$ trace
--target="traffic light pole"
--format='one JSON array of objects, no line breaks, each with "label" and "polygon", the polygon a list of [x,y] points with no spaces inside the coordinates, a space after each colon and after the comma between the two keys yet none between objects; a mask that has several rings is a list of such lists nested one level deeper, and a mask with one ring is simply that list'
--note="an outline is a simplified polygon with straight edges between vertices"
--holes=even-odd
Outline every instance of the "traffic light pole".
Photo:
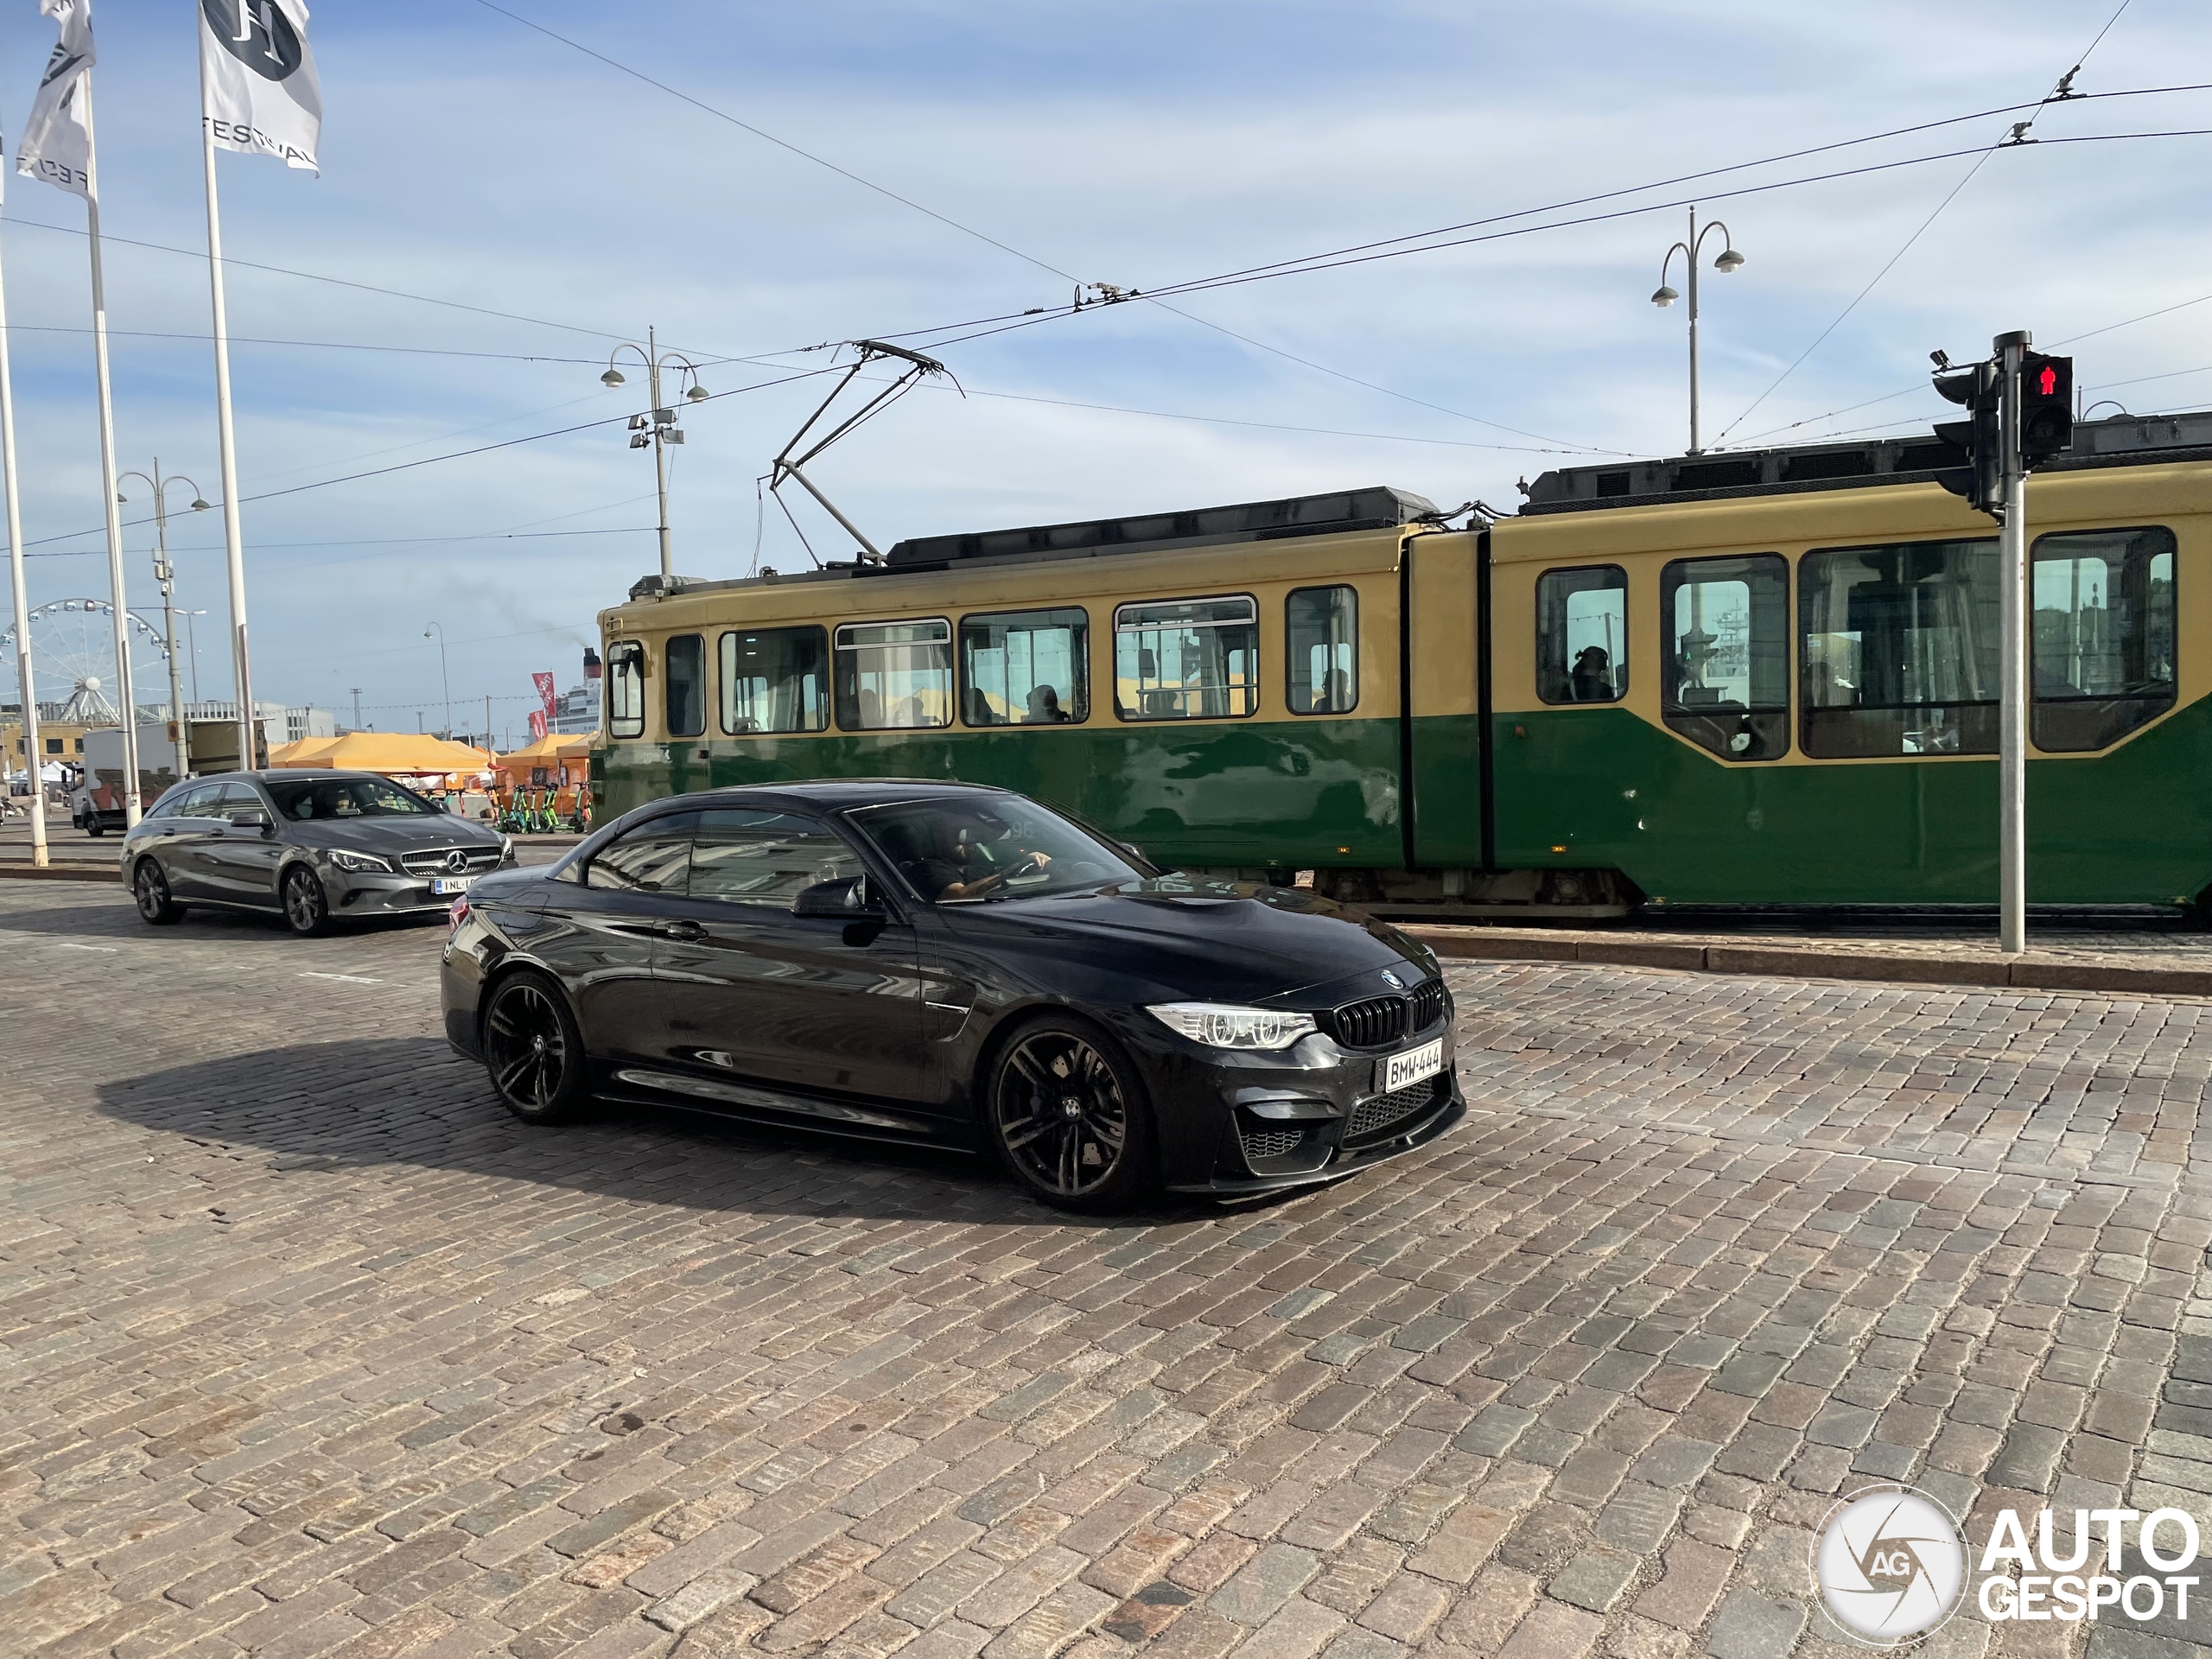
[{"label": "traffic light pole", "polygon": [[1999,846],[2000,951],[2012,956],[2025,950],[2026,860],[2025,765],[2027,753],[2029,584],[2022,444],[2022,360],[2031,341],[2024,330],[1998,336],[1993,343],[1999,363],[2003,471],[2003,517],[2000,536],[2002,581],[2000,617]]}]

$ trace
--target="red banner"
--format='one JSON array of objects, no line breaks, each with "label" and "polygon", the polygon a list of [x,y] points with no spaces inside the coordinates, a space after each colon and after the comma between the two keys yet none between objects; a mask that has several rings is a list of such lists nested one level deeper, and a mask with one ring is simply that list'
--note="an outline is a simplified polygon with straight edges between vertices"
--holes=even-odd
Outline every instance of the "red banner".
[{"label": "red banner", "polygon": [[548,718],[546,714],[540,710],[531,710],[528,715],[529,728],[532,739],[542,739],[548,734]]},{"label": "red banner", "polygon": [[[531,677],[538,695],[546,719],[550,720],[556,715],[557,702],[556,677],[550,672],[535,672]],[[543,734],[542,725],[538,734]]]}]

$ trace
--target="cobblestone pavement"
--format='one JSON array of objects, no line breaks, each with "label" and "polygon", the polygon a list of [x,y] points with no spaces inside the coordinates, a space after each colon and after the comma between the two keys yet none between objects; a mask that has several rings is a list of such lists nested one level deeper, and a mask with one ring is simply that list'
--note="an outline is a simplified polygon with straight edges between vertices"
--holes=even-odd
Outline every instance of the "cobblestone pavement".
[{"label": "cobblestone pavement", "polygon": [[[118,892],[24,884],[0,890],[0,972],[11,1029],[0,1129],[0,1649],[5,1653],[537,1659],[648,1654],[1098,1659],[1499,1655],[1503,1659],[1762,1659],[1854,1652],[1810,1605],[1807,1548],[1837,1493],[1906,1478],[1985,1525],[1996,1507],[2184,1507],[2212,1523],[2212,1192],[2201,1178],[2212,1004],[1826,983],[1533,963],[1456,965],[1471,1119],[1451,1137],[1389,1169],[1290,1200],[1086,1224],[1037,1209],[969,1160],[842,1148],[673,1116],[621,1116],[552,1132],[515,1125],[434,1036],[435,928],[296,941],[251,920],[142,928]],[[1968,1611],[1931,1639],[1930,1651],[2166,1659],[2194,1650],[2177,1626],[1986,1625]]]}]

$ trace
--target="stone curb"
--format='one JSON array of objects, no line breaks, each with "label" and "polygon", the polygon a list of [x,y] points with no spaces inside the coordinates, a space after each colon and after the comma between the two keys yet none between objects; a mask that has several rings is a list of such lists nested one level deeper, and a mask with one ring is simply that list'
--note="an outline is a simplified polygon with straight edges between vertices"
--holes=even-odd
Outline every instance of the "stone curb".
[{"label": "stone curb", "polygon": [[1402,930],[1446,958],[1561,962],[1739,975],[2171,996],[2212,997],[2212,969],[2136,966],[2031,957],[2008,959],[1993,953],[1951,957],[1877,950],[1811,950],[1784,945],[1680,943],[1567,932],[1534,937],[1498,934],[1489,929],[1402,924]]},{"label": "stone curb", "polygon": [[28,864],[0,864],[0,879],[82,881],[117,883],[120,881],[119,868],[110,865],[90,865],[69,861],[58,861],[43,868],[34,867]]}]

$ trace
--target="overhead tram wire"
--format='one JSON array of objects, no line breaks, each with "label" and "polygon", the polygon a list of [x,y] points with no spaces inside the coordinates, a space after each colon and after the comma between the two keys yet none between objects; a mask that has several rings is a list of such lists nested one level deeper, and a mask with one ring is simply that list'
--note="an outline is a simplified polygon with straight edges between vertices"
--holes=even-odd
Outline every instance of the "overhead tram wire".
[{"label": "overhead tram wire", "polygon": [[[376,285],[318,273],[267,264],[226,255],[222,260],[224,265],[339,286],[359,291],[602,339],[620,340],[626,336],[613,333]],[[182,248],[103,233],[103,245],[128,246],[181,256],[204,264],[208,257],[205,251]],[[82,229],[48,224],[10,213],[0,215],[0,225],[83,238],[88,233]]]},{"label": "overhead tram wire", "polygon": [[[1212,290],[1274,279],[1278,276],[1297,276],[1522,237],[1545,232],[1615,221],[1682,207],[1695,202],[1726,200],[1979,155],[1983,148],[1977,146],[1693,195],[1427,244],[1414,248],[1389,250],[1282,271],[1197,279],[1130,296],[1146,299]],[[2042,149],[2067,144],[2212,136],[2212,128],[2075,136],[2035,141],[2034,144],[2010,148]],[[925,344],[944,345],[1053,320],[1069,308],[1019,317],[1003,326]],[[929,334],[931,331],[916,330],[901,338]]]},{"label": "overhead tram wire", "polygon": [[[1787,162],[2026,110],[2040,109],[2046,101],[2041,99],[1942,118],[1740,162],[1688,173],[1641,185],[1605,191],[1536,207],[1498,213],[1428,230],[1246,268],[1201,280],[1216,283],[1228,278],[1276,273],[1293,274],[1305,265],[1444,236],[1542,213],[1558,212]],[[2212,91],[2212,82],[2077,94],[2064,101],[2075,102]],[[1176,290],[1173,287],[1143,291],[1142,297]]]},{"label": "overhead tram wire", "polygon": [[[626,423],[631,418],[625,413],[551,430],[276,490],[240,497],[240,505],[283,498],[497,451]],[[827,368],[798,372],[783,378],[709,394],[705,402],[791,384],[838,371]],[[102,532],[96,528],[26,540],[25,549]],[[26,557],[85,556],[85,550],[25,554]],[[125,528],[154,522],[149,518],[126,522]]]},{"label": "overhead tram wire", "polygon": [[1047,262],[880,185],[591,48],[496,3],[496,0],[478,0],[486,8],[706,113],[874,192],[1071,283],[1080,283],[1080,279]]},{"label": "overhead tram wire", "polygon": [[[953,219],[676,88],[654,77],[522,16],[492,0],[478,0],[479,4],[652,87],[908,208],[1081,288],[1082,280],[1047,261]],[[1150,293],[1131,294],[1186,321],[1318,372],[1459,418],[1546,442],[1566,442],[1531,433],[1426,400],[1337,370],[1164,302]],[[1052,307],[1052,315],[1065,315],[1091,307]],[[1583,453],[1603,454],[1614,452],[1570,445]]]},{"label": "overhead tram wire", "polygon": [[[241,498],[241,502],[265,500],[463,458],[595,429],[628,420],[625,414],[416,461]],[[1656,203],[1567,220],[1550,221],[1424,247],[1358,256],[1338,264],[1358,264],[1452,246],[1470,245],[1581,225],[1624,219],[1686,205],[1684,201]],[[1726,200],[1874,173],[1980,153],[1976,150],[1959,150],[1847,169],[1797,179],[1738,188],[1727,192],[1703,193],[1698,200]],[[2212,128],[2145,133],[2094,135],[2037,141],[2038,146],[2145,138],[2212,136]],[[1029,327],[1068,313],[1069,307],[1019,317],[997,327],[983,329],[931,343],[939,346]],[[714,399],[770,388],[838,372],[834,366],[799,371],[779,378],[710,395]],[[97,528],[47,537],[25,543],[26,548],[99,533]],[[1264,276],[1231,279],[1211,285],[1221,286],[1268,279]],[[31,557],[83,556],[82,551],[25,555]],[[1611,451],[1575,446],[1575,453],[1606,454]],[[151,522],[150,518],[127,521],[127,528]],[[1289,274],[1329,267],[1306,267]],[[1192,289],[1204,289],[1206,283],[1188,285]]]},{"label": "overhead tram wire", "polygon": [[2133,0],[2123,0],[2065,74],[2062,75],[2025,121],[2014,124],[2008,136],[1996,140],[1979,156],[1967,172],[1842,310],[1820,334],[1715,439],[1716,446],[1725,442],[1730,432],[1741,424],[1824,343],[1904,257],[2000,149],[2023,147],[2030,141],[2025,137],[2045,109],[2054,103],[2078,101],[2071,88],[2072,82]]},{"label": "overhead tram wire", "polygon": [[[437,356],[560,365],[599,365],[601,358],[580,359],[538,354],[498,353],[372,343],[282,340],[231,336],[229,344],[299,349],[322,349]],[[213,334],[186,332],[109,329],[109,337],[203,342],[212,341]],[[5,326],[10,334],[32,333],[82,335],[93,332],[84,327],[10,322]]]},{"label": "overhead tram wire", "polygon": [[[1330,253],[1313,255],[1221,274],[1212,277],[1198,279],[1190,283],[1175,284],[1167,289],[1136,292],[1132,296],[1157,302],[1166,294],[1203,291],[1212,287],[1230,285],[1234,280],[1261,277],[1272,274],[1296,275],[1302,269],[1335,269],[1334,264],[1316,264],[1319,261],[1335,261],[1339,255],[1356,253],[1375,249],[1393,248],[1408,242],[1421,241],[1460,228],[1471,227],[1562,210],[1568,207],[1669,187],[1672,185],[1777,163],[1780,162],[1880,141],[1885,139],[1985,118],[1993,114],[2010,113],[2020,109],[2040,108],[2039,103],[2004,106],[1968,115],[1944,118],[1858,137],[1784,153],[1752,162],[1730,164],[1723,167],[1679,175],[1673,179],[1636,187],[1630,187],[1536,207],[1522,209],[1476,220],[1466,221],[1464,226],[1448,226],[1387,239],[1378,243],[1366,244]],[[820,165],[829,168],[889,198],[1001,249],[1055,276],[1071,280],[1065,272],[1049,264],[975,229],[959,223],[872,182],[826,160],[728,114],[613,60],[526,19],[522,18],[495,5],[490,8],[500,11],[519,23],[531,29],[651,85],[701,109]],[[464,310],[474,314],[564,331],[583,334],[603,339],[618,339],[626,337],[610,331],[598,330],[486,307],[470,305],[438,297],[332,276],[323,274],[226,257],[224,264],[243,269],[349,288],[354,289],[438,307]],[[1278,355],[1318,372],[1437,410],[1484,424],[1497,425],[1462,411],[1414,397],[1328,367],[1286,350],[1240,334],[1222,325],[1162,303],[1160,308],[1198,324],[1213,329],[1260,350]],[[1058,318],[1096,307],[1058,304],[1044,308],[1031,308],[1019,313],[1004,313],[995,316],[976,319],[967,323],[899,331],[876,331],[874,337],[888,340],[910,339],[926,334],[939,334],[946,328],[982,328],[985,334],[1002,331],[987,326],[1002,323],[1026,327],[1030,321]],[[2195,91],[2212,90],[2212,82],[2149,88],[2123,89],[2101,92],[2081,94],[2066,101],[2078,101],[2170,94]],[[820,345],[779,348],[747,354],[732,353],[708,351],[702,353],[724,362],[746,362],[768,366],[783,366],[766,363],[766,359],[772,357],[794,355],[820,349],[830,341]],[[424,353],[435,353],[438,348],[358,346],[343,342],[283,342],[268,340],[237,342],[264,345]],[[106,239],[112,243],[173,254],[198,260],[204,260],[207,256],[201,251],[175,247],[137,239],[111,236]],[[38,220],[8,215],[0,217],[0,222],[75,236],[86,234],[81,229],[47,224]],[[586,360],[536,356],[530,354],[466,353],[453,352],[438,354],[473,355],[488,358],[511,357],[515,360],[572,363]],[[1611,453],[1604,451],[1585,449],[1578,446],[1567,445],[1581,453]],[[1516,429],[1503,427],[1499,429],[1514,432],[1517,435],[1538,435],[1521,432]],[[1436,245],[1441,246],[1465,245],[1465,241]],[[1812,181],[1848,175],[1821,175]],[[138,337],[157,338],[165,336],[148,333]],[[203,337],[181,334],[170,337],[183,339]],[[960,338],[979,338],[982,334],[964,334]],[[1425,251],[1419,248],[1403,250],[1412,252]],[[1544,442],[1560,442],[1565,441],[1543,439]],[[490,0],[480,0],[480,3],[490,4]],[[1586,220],[1570,221],[1570,223],[1590,222]],[[1675,203],[1657,206],[1680,206]],[[1970,152],[1953,152],[1959,155]]]},{"label": "overhead tram wire", "polygon": [[[1653,189],[1671,188],[1674,184],[1749,168],[1872,142],[1976,119],[1986,118],[1989,114],[2012,113],[2023,109],[2038,110],[2049,99],[2031,103],[2016,104],[1986,111],[1911,125],[1860,138],[1808,148],[1756,162],[1735,164],[1727,167],[1681,175],[1679,179],[1577,199],[1547,208],[1530,209],[1487,220],[1469,221],[1466,225],[1389,239],[1381,243],[1362,245],[1332,254],[1310,256],[1304,259],[1280,262],[1275,264],[1248,268],[1243,271],[1229,273],[1198,283],[1173,285],[1165,289],[1130,290],[1128,298],[1141,299],[1204,327],[1208,327],[1252,347],[1278,356],[1307,368],[1353,385],[1440,412],[1522,436],[1532,437],[1541,442],[1560,443],[1584,453],[1602,454],[1617,452],[1590,448],[1509,426],[1408,394],[1332,368],[1166,303],[1166,298],[1174,294],[1201,291],[1232,285],[1240,281],[1259,280],[1274,274],[1294,274],[1302,270],[1332,269],[1357,261],[1346,258],[1343,255],[1369,253],[1408,241],[1423,240],[1460,229],[1541,213],[1562,211],[1567,208]],[[644,72],[512,10],[493,0],[478,0],[479,3],[518,24],[567,47],[627,76],[817,165],[821,166],[856,184],[1007,253],[1034,267],[1081,285],[1072,275],[1045,260],[879,184],[855,172],[675,87]],[[952,340],[941,339],[934,343],[943,345],[1005,332],[1029,325],[1027,319],[1065,316],[1093,307],[1058,306],[1024,315],[1022,321],[1009,317],[980,320],[988,323],[1003,323],[1004,327],[987,327],[974,334],[962,334]],[[2161,88],[2128,89],[2100,94],[2083,94],[2082,98],[2102,97],[2145,96],[2181,92],[2208,90],[2205,84]],[[2083,63],[2129,4],[2129,0],[2123,0],[2120,7],[2082,54]],[[936,330],[914,330],[899,334],[878,334],[873,337],[883,339],[908,339],[940,332]],[[1465,245],[1465,242],[1433,245],[1441,246]]]},{"label": "overhead tram wire", "polygon": [[[1923,382],[1755,434],[1743,442],[1747,444],[1812,425],[1897,397],[1927,390]],[[2212,302],[2212,293],[2196,297],[2052,341],[2053,347],[2065,346]],[[2133,382],[2113,382],[2099,387],[2084,387],[2084,391],[2103,390],[2108,385],[2130,384]]]}]

